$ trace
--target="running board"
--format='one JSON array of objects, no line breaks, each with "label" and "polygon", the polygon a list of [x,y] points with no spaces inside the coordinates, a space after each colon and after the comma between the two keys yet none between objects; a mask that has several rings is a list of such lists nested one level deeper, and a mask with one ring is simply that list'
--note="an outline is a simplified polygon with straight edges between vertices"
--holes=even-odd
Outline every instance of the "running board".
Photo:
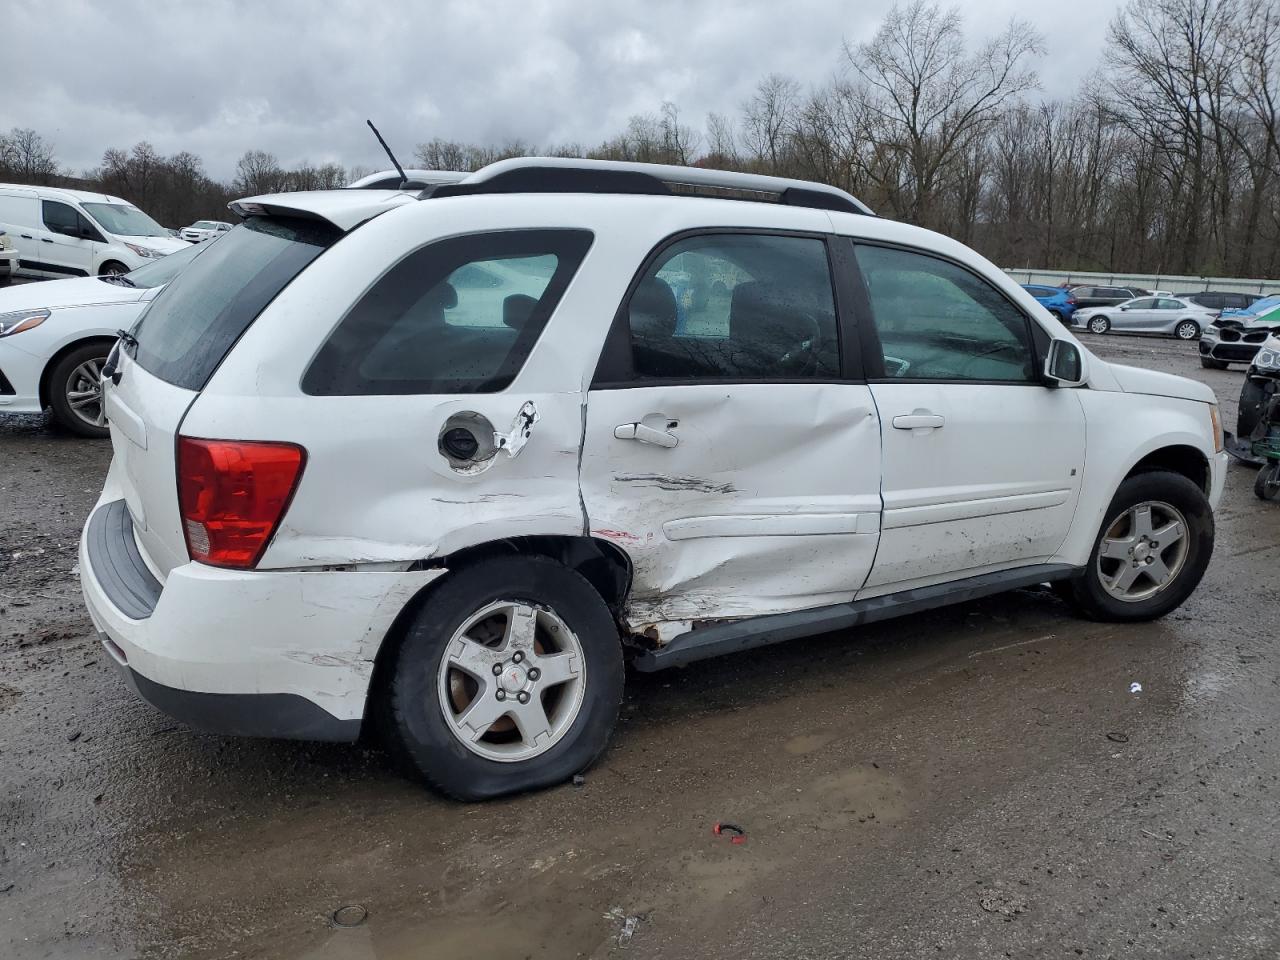
[{"label": "running board", "polygon": [[1069,579],[1079,574],[1078,568],[1065,564],[1042,564],[990,573],[955,581],[819,608],[720,623],[681,634],[661,648],[645,651],[634,658],[633,665],[639,671],[652,672],[705,659],[795,639],[849,628],[1038,584]]}]

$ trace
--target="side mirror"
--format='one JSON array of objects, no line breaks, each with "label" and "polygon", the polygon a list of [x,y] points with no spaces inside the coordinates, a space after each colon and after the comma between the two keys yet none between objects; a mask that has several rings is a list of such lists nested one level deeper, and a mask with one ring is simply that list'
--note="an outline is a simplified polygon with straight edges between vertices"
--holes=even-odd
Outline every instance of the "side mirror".
[{"label": "side mirror", "polygon": [[1087,370],[1084,356],[1075,344],[1067,340],[1056,339],[1051,342],[1044,369],[1044,377],[1053,385],[1075,387],[1083,384],[1087,378]]}]

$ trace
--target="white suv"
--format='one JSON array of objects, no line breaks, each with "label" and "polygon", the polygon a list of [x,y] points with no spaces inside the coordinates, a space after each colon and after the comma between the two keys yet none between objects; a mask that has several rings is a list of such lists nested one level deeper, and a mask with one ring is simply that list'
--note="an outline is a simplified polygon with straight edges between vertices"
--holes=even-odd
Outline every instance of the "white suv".
[{"label": "white suv", "polygon": [[1139,621],[1164,615],[1191,594],[1209,561],[1226,464],[1217,410],[1209,388],[1182,378],[1101,362],[1000,270],[953,239],[874,216],[849,195],[817,184],[671,167],[520,158],[425,194],[348,190],[260,197],[232,204],[245,220],[158,295],[108,364],[106,402],[116,456],[80,544],[83,592],[106,647],[142,697],[194,726],[234,734],[348,740],[374,722],[438,789],[474,799],[563,781],[603,751],[622,699],[624,659],[648,671],[1027,585],[1056,581],[1088,617]]}]

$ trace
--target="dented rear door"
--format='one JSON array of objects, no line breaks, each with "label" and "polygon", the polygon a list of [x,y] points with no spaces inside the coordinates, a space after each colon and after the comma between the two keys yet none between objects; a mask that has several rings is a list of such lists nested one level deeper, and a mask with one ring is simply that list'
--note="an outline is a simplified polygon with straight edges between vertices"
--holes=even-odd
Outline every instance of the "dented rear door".
[{"label": "dented rear door", "polygon": [[880,428],[869,388],[848,378],[824,242],[820,237],[701,235],[673,242],[655,254],[637,279],[618,317],[588,401],[581,473],[582,493],[592,535],[612,541],[631,557],[635,575],[626,616],[632,628],[782,612],[849,600],[863,584],[874,560],[880,520]]}]

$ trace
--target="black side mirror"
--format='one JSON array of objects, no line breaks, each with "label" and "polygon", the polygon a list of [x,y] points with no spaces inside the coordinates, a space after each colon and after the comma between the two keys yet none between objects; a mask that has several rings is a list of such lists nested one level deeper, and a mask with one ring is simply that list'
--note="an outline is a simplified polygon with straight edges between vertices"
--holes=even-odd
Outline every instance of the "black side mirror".
[{"label": "black side mirror", "polygon": [[1084,357],[1079,348],[1070,340],[1056,339],[1051,342],[1044,370],[1044,377],[1053,384],[1072,387],[1081,385],[1087,380],[1087,371]]}]

